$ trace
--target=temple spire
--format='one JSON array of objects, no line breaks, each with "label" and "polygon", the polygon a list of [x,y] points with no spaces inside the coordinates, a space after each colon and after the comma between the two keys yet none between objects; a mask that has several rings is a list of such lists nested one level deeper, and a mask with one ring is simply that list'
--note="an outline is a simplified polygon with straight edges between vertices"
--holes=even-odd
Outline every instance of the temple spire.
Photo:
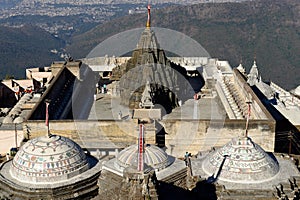
[{"label": "temple spire", "polygon": [[151,26],[151,7],[149,2],[148,4],[148,8],[147,6],[148,12],[148,17],[146,25],[146,28],[150,28]]}]

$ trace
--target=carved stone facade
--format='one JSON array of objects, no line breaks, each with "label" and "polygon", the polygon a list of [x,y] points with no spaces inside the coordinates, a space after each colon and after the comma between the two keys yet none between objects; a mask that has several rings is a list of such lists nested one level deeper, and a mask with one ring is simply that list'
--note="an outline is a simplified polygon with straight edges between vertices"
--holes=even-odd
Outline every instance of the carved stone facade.
[{"label": "carved stone facade", "polygon": [[84,152],[78,144],[67,138],[60,136],[54,135],[50,137],[43,136],[33,139],[24,144],[17,153],[13,160],[10,160],[2,164],[0,168],[0,198],[19,199],[90,199],[98,195],[98,189],[97,182],[100,175],[101,166],[96,158]]},{"label": "carved stone facade", "polygon": [[169,112],[178,105],[178,100],[183,99],[186,95],[188,82],[186,78],[186,70],[182,67],[171,62],[166,56],[164,50],[161,50],[154,32],[150,28],[146,28],[142,34],[136,49],[133,51],[132,58],[125,64],[114,68],[112,72],[112,80],[119,80],[119,86],[121,99],[121,103],[128,106],[132,109],[139,108],[144,90],[148,81],[152,94],[153,104],[161,104],[167,112]]},{"label": "carved stone facade", "polygon": [[154,170],[152,170],[146,173],[140,172],[132,168],[128,168],[124,171],[123,180],[121,184],[119,199],[121,200],[123,199],[138,200],[147,199],[156,200],[158,199],[157,188],[157,183],[158,183]]}]

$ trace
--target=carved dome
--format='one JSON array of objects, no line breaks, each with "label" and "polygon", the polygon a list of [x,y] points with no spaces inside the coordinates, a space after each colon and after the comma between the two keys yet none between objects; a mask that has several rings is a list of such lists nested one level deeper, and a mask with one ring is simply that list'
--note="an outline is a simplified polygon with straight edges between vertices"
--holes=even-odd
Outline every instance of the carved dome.
[{"label": "carved dome", "polygon": [[240,138],[233,138],[231,141],[221,148],[214,151],[210,153],[204,161],[202,167],[205,173],[210,176],[214,176],[214,178],[225,181],[239,183],[250,183],[263,182],[271,179],[275,177],[279,171],[279,165],[275,157],[273,157],[266,153],[260,146],[253,142],[250,138],[246,137],[242,137]]},{"label": "carved dome", "polygon": [[12,162],[12,166],[10,170],[11,176],[21,182],[38,183],[46,183],[66,180],[75,176],[89,169],[89,166],[87,158],[84,152],[78,144],[67,138],[60,136],[53,135],[50,137],[42,136],[31,140],[24,144],[17,153]]},{"label": "carved dome", "polygon": [[[153,145],[147,144],[146,146],[145,144],[144,159],[144,163],[149,166],[155,169],[156,170],[160,170],[165,168],[171,164],[173,163],[172,158],[167,155],[163,150],[158,147]],[[138,145],[131,145],[123,150],[117,155],[115,165],[117,169],[123,170],[128,167],[131,166],[137,166],[138,152]]]}]

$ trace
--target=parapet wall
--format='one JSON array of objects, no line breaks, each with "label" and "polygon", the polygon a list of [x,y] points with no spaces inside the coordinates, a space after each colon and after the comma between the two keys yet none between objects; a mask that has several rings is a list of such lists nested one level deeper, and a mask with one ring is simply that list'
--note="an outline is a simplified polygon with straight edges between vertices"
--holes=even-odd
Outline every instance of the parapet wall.
[{"label": "parapet wall", "polygon": [[[241,135],[245,133],[245,120],[231,120],[219,121],[215,120],[211,121],[207,120],[164,120],[161,122],[166,131],[165,140],[167,152],[177,157],[182,157],[186,151],[196,154],[200,151],[205,151],[209,150],[214,147],[222,146],[227,143],[233,138]],[[274,151],[275,139],[275,121],[261,120],[251,120],[249,124],[248,136],[252,138],[252,140],[261,146],[264,150],[272,152]]]},{"label": "parapet wall", "polygon": [[[166,119],[155,123],[162,125],[156,127],[162,127],[164,132],[166,133],[164,137],[167,153],[177,157],[182,157],[186,151],[196,154],[200,151],[210,150],[213,147],[221,146],[229,142],[231,138],[241,136],[245,131],[245,120],[227,120],[223,121],[195,120],[182,120]],[[137,120],[120,120],[82,121],[73,121],[50,121],[50,127],[51,133],[61,135],[69,138],[86,148],[101,149],[117,149],[124,148],[130,145],[137,143]],[[267,151],[274,151],[275,139],[275,121],[265,120],[250,120],[248,135],[258,144]],[[33,138],[47,133],[47,129],[43,121],[28,121],[23,125],[24,138]],[[148,138],[151,142],[155,138],[154,131],[146,131],[146,143]],[[160,130],[155,131],[160,132]]]},{"label": "parapet wall", "polygon": [[[137,121],[125,121],[119,120],[91,121],[93,120],[85,121],[61,120],[56,120],[54,121],[50,121],[49,125],[51,134],[55,134],[70,138],[80,145],[84,148],[106,149],[107,148],[123,148],[135,143],[136,143],[137,139]],[[33,138],[47,134],[47,128],[44,121],[38,120],[35,120],[24,122],[23,127],[24,136],[27,140]]]},{"label": "parapet wall", "polygon": [[236,69],[233,70],[234,74],[234,77],[235,83],[238,87],[240,92],[242,92],[247,101],[251,101],[252,103],[252,112],[254,112],[257,118],[262,119],[266,119],[274,120],[274,119],[267,109],[265,107],[249,85],[246,81],[245,77]]}]

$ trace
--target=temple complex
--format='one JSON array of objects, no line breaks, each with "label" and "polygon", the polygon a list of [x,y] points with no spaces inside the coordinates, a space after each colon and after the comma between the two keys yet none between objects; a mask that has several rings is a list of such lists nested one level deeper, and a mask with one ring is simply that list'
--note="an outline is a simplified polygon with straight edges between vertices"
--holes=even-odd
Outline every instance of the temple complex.
[{"label": "temple complex", "polygon": [[[7,153],[7,161],[0,165],[0,198],[15,199],[189,199],[299,199],[300,164],[295,154],[300,154],[298,145],[300,124],[298,116],[300,103],[298,87],[293,93],[289,92],[272,82],[264,82],[259,72],[259,63],[255,60],[248,74],[242,63],[233,69],[228,62],[210,57],[205,54],[194,57],[167,57],[167,51],[161,48],[157,35],[151,27],[151,13],[148,5],[148,20],[131,57],[117,57],[110,55],[103,57],[78,60],[69,59],[62,62],[53,62],[51,66],[43,69],[28,69],[26,73],[30,81],[22,81],[12,80],[1,83],[2,92],[0,98],[8,97],[13,99],[13,105],[1,102],[1,106],[10,108],[1,108],[0,126],[21,123],[24,138],[21,144],[15,143],[17,154],[11,159]],[[22,89],[22,94],[15,96],[14,88]],[[31,92],[23,94],[23,88],[34,88]]]}]

